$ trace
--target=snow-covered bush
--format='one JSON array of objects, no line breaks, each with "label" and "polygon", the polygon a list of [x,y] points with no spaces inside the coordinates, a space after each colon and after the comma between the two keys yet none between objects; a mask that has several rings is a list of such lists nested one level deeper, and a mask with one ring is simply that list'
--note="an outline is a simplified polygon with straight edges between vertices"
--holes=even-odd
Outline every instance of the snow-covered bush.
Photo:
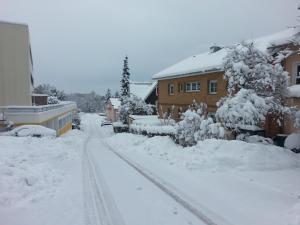
[{"label": "snow-covered bush", "polygon": [[195,139],[198,140],[213,139],[211,138],[219,139],[223,139],[225,136],[225,130],[221,123],[215,123],[211,117],[209,117],[206,119],[201,121],[200,128],[200,130],[194,134]]},{"label": "snow-covered bush", "polygon": [[60,102],[57,97],[53,96],[48,96],[48,104],[59,104]]},{"label": "snow-covered bush", "polygon": [[199,102],[199,103],[194,99],[192,104],[189,108],[193,110],[199,114],[200,115],[206,117],[207,115],[207,104],[203,102]]},{"label": "snow-covered bush", "polygon": [[189,146],[193,145],[197,143],[197,141],[212,138],[217,138],[215,139],[223,138],[225,133],[224,129],[220,123],[214,123],[213,118],[206,118],[207,114],[207,107],[206,103],[197,103],[194,99],[193,103],[186,112],[182,113],[182,120],[177,124],[176,131],[176,135],[175,135],[177,142],[181,145],[185,146]]},{"label": "snow-covered bush", "polygon": [[180,145],[189,146],[196,144],[197,139],[196,139],[194,135],[198,132],[200,128],[201,122],[204,118],[196,112],[193,110],[188,109],[187,111],[182,114],[182,118],[183,120],[178,123],[176,131],[176,139]]},{"label": "snow-covered bush", "polygon": [[129,115],[151,115],[153,112],[152,106],[148,104],[144,103],[146,102],[136,96],[132,95],[131,97],[123,98],[122,103],[119,109],[119,120],[125,124],[127,124]]},{"label": "snow-covered bush", "polygon": [[162,115],[162,119],[161,122],[165,125],[175,125],[175,120],[173,119],[174,117],[175,107],[173,104],[172,107],[166,112],[164,112],[162,106],[160,106]]},{"label": "snow-covered bush", "polygon": [[262,123],[265,119],[265,117],[269,109],[265,99],[257,95],[254,90],[241,89],[235,96],[231,97],[226,97],[221,100],[218,104],[218,108],[216,114],[216,118],[221,122],[228,126],[233,126],[236,128],[242,128],[246,126],[256,126],[260,127]]}]

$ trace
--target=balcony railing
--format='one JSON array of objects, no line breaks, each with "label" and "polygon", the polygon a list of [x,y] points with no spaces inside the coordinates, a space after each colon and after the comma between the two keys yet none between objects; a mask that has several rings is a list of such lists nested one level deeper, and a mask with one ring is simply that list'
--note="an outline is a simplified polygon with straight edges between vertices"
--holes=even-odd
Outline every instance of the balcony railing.
[{"label": "balcony railing", "polygon": [[50,105],[36,106],[10,106],[0,107],[0,112],[9,113],[36,113],[49,111],[62,108],[70,106],[68,107],[74,106],[76,109],[76,103],[72,102],[62,102],[64,103]]}]

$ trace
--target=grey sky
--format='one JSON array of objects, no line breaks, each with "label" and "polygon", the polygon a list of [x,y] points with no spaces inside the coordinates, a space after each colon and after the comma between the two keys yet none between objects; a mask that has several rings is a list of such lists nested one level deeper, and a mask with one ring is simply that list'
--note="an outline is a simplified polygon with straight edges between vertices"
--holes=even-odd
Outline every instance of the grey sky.
[{"label": "grey sky", "polygon": [[228,44],[242,40],[262,36],[276,32],[296,24],[297,10],[297,0],[147,0],[50,0],[46,1],[36,0],[0,0],[0,20],[25,23],[29,24],[34,63],[34,71],[35,83],[49,83],[68,92],[89,92],[93,90],[102,95],[108,87],[116,91],[119,87],[119,82],[122,71],[122,61],[125,55],[129,55],[129,66],[131,70],[132,80],[141,81],[150,80],[153,74],[191,55],[207,51],[211,43]]}]

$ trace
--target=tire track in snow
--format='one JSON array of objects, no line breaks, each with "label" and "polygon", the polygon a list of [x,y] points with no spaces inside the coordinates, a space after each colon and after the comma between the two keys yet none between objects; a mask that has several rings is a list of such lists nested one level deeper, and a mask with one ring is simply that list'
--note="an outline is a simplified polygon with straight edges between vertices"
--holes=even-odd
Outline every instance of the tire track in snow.
[{"label": "tire track in snow", "polygon": [[[176,188],[164,181],[159,177],[155,175],[149,171],[119,152],[111,147],[110,145],[103,141],[102,141],[104,145],[106,145],[109,150],[111,151],[131,167],[148,180],[156,186],[175,201],[207,225],[230,225],[228,222],[211,212],[210,214],[214,214],[214,218],[218,218],[213,220],[213,219],[209,217],[204,213],[193,205],[190,202],[187,197],[184,197],[184,194],[180,193],[180,191],[176,190]],[[214,221],[218,219],[218,222]]]},{"label": "tire track in snow", "polygon": [[90,134],[85,143],[83,154],[83,176],[85,203],[86,221],[87,225],[124,225],[122,217],[118,209],[107,185],[101,172],[99,168],[96,168],[95,164],[92,158],[89,153],[88,145],[93,139]]}]

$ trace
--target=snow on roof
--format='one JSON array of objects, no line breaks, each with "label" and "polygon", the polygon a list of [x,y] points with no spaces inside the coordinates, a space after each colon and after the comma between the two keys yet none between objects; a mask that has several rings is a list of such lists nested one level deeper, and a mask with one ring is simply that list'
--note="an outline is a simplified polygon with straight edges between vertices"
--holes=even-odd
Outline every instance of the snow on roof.
[{"label": "snow on roof", "polygon": [[130,82],[130,90],[131,94],[132,94],[144,100],[148,97],[156,86],[157,82],[156,81],[154,82]]},{"label": "snow on roof", "polygon": [[48,97],[50,95],[44,94],[39,94],[33,93],[32,96],[39,96],[44,97]]},{"label": "snow on roof", "polygon": [[[151,78],[155,79],[159,79],[170,78],[178,76],[187,76],[196,73],[204,74],[210,72],[217,71],[221,71],[223,68],[223,58],[227,55],[228,51],[228,46],[218,51],[214,52],[207,52],[197,55],[195,55],[167,68],[156,74]],[[257,48],[262,51],[266,52],[268,48],[272,47],[286,44],[296,42],[300,43],[300,27],[290,28],[272,35],[266,36],[259,38],[246,41],[249,42],[254,42]]]},{"label": "snow on roof", "polygon": [[252,41],[258,49],[264,52],[266,52],[267,49],[272,47],[279,46],[295,42],[299,42],[300,40],[300,27],[298,26],[296,27],[289,28],[280,32],[270,35],[254,39],[255,40],[250,40],[248,41]]},{"label": "snow on roof", "polygon": [[111,98],[109,99],[114,109],[118,109],[121,104],[121,102],[119,98]]},{"label": "snow on roof", "polygon": [[166,77],[170,78],[171,77],[181,75],[179,76],[195,73],[206,73],[210,71],[213,71],[222,70],[223,59],[227,54],[227,50],[228,49],[224,48],[216,52],[208,52],[197,55],[192,56],[166,69],[158,73],[153,76],[153,79],[158,79]]},{"label": "snow on roof", "polygon": [[287,88],[288,90],[288,94],[287,92],[288,97],[300,97],[300,85],[293,85]]}]

